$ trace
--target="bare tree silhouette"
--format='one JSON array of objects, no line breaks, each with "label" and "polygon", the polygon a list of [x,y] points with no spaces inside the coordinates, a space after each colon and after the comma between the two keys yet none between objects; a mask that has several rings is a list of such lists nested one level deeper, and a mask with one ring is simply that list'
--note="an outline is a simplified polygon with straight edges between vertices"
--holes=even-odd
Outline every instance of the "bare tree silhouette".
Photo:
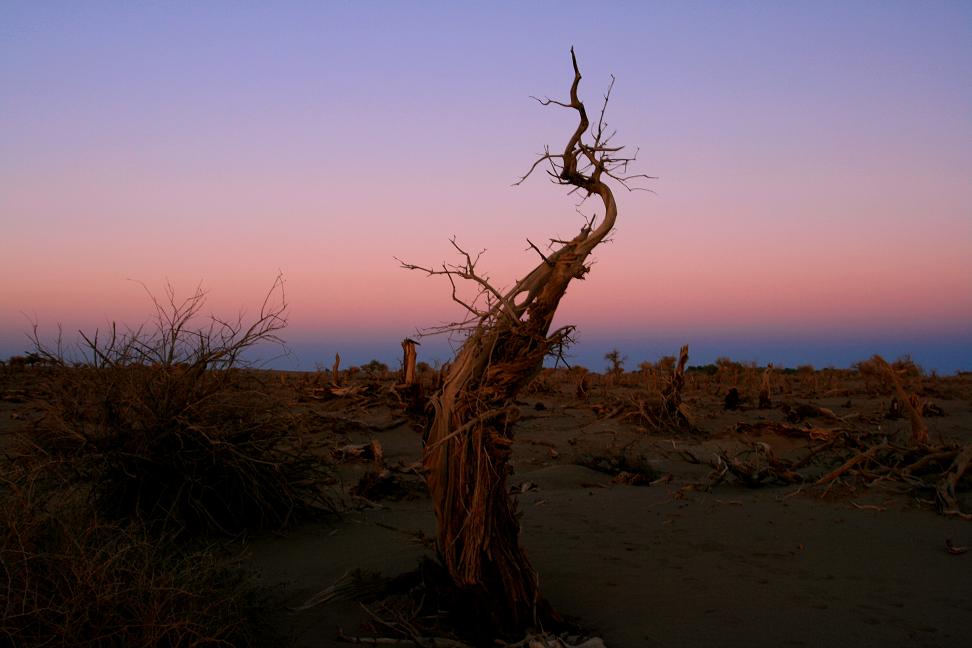
[{"label": "bare tree silhouette", "polygon": [[[506,482],[513,443],[513,425],[519,412],[514,402],[519,391],[538,373],[546,356],[561,353],[574,327],[568,326],[549,332],[555,312],[572,279],[583,279],[590,269],[585,260],[613,229],[618,211],[608,179],[632,191],[629,182],[647,175],[627,175],[627,168],[636,156],[624,157],[621,146],[612,146],[604,117],[614,80],[613,76],[594,129],[578,93],[581,76],[573,49],[570,49],[574,75],[568,102],[537,98],[542,105],[557,105],[577,112],[579,123],[561,153],[545,152],[515,184],[523,183],[538,167],[545,166],[553,181],[586,198],[597,195],[604,208],[603,218],[591,217],[572,240],[552,240],[548,255],[528,241],[542,260],[527,276],[503,293],[477,270],[478,256],[472,256],[452,241],[464,262],[433,268],[401,263],[406,268],[447,277],[452,285],[452,297],[466,309],[468,318],[448,328],[464,330],[468,335],[448,368],[440,389],[430,398],[435,413],[427,433],[423,459],[437,522],[437,549],[455,584],[472,599],[481,620],[504,634],[513,634],[556,617],[540,595],[537,575],[518,540],[519,525]],[[458,297],[456,279],[475,282],[481,296],[471,303]]]}]

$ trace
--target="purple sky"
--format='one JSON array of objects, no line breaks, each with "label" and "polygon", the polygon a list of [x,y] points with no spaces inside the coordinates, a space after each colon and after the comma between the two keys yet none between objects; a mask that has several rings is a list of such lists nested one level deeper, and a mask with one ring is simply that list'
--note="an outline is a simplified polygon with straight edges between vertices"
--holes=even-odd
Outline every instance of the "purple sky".
[{"label": "purple sky", "polygon": [[[568,49],[575,45],[584,75],[580,95],[595,108],[613,73],[617,79],[607,117],[620,142],[640,149],[638,171],[657,176],[649,193],[619,193],[619,226],[611,244],[599,249],[591,277],[568,292],[557,322],[578,325],[577,362],[599,370],[604,352],[618,346],[633,366],[691,344],[693,365],[725,355],[744,361],[845,366],[874,354],[911,354],[928,369],[972,369],[972,4],[966,2],[648,3],[273,3],[6,3],[0,12],[0,358],[23,351],[30,317],[45,331],[92,329],[114,319],[136,325],[151,313],[139,280],[159,292],[167,279],[184,295],[202,281],[217,314],[255,308],[279,270],[287,278],[292,356],[276,365],[309,369],[341,352],[348,362],[397,361],[401,337],[458,316],[444,283],[399,269],[394,256],[425,265],[451,259],[450,236],[472,250],[488,249],[481,262],[496,284],[508,285],[535,264],[525,242],[573,235],[583,222],[573,199],[539,177],[516,189],[510,186],[546,144],[560,148],[574,125],[571,113],[540,107],[529,95],[565,97],[571,77]],[[447,344],[428,340],[419,359],[447,359]]]}]

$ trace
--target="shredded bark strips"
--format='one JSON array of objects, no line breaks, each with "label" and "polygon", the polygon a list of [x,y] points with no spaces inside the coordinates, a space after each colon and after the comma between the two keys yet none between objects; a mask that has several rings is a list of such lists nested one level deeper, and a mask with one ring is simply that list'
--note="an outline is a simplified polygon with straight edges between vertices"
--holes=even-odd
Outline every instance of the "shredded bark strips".
[{"label": "shredded bark strips", "polygon": [[[440,330],[465,331],[468,335],[447,371],[440,389],[431,398],[434,416],[429,428],[424,454],[426,478],[436,514],[438,551],[455,583],[468,593],[490,624],[504,634],[519,634],[524,628],[556,618],[540,596],[538,578],[518,540],[519,526],[506,482],[513,439],[511,407],[518,393],[537,375],[546,356],[557,353],[570,342],[571,326],[550,331],[555,312],[572,279],[582,279],[590,269],[586,259],[613,229],[618,211],[613,192],[605,181],[612,178],[627,189],[629,181],[647,176],[627,176],[627,166],[635,157],[621,157],[623,147],[610,145],[603,114],[610,96],[610,86],[594,130],[577,92],[582,77],[571,49],[574,76],[568,103],[547,99],[537,101],[575,110],[580,121],[561,154],[547,150],[516,184],[520,184],[544,163],[553,181],[587,197],[598,196],[605,211],[599,223],[593,216],[572,240],[551,240],[553,251],[545,255],[531,242],[529,246],[540,254],[541,262],[511,289],[501,293],[476,269],[477,260],[452,240],[464,263],[431,268],[404,263],[404,267],[447,277],[453,286],[453,299],[466,309],[467,319]],[[472,304],[457,296],[456,279],[474,282],[481,294]]]}]

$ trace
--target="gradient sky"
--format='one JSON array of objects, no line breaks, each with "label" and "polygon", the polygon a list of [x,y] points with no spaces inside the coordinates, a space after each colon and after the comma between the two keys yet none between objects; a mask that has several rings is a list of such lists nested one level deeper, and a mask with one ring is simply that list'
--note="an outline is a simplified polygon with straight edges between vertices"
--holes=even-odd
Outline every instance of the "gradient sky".
[{"label": "gradient sky", "polygon": [[[510,186],[546,144],[560,148],[575,125],[573,113],[539,106],[529,95],[565,98],[571,78],[568,49],[575,45],[584,77],[580,93],[593,110],[614,73],[617,80],[607,115],[619,142],[640,150],[637,170],[655,176],[650,192],[618,193],[620,212],[614,241],[598,249],[590,278],[571,287],[557,320],[578,325],[577,362],[600,370],[605,352],[618,346],[633,366],[690,344],[693,365],[724,355],[744,361],[845,366],[876,353],[912,356],[930,370],[972,369],[972,2],[408,3],[404,2],[166,3],[0,2],[0,8],[0,357],[24,351],[31,318],[48,334],[146,319],[151,309],[139,281],[159,292],[167,279],[184,295],[202,281],[214,313],[253,312],[279,270],[286,278],[292,356],[276,365],[312,369],[338,351],[352,364],[376,358],[397,365],[401,337],[459,316],[445,281],[401,270],[394,256],[425,265],[452,259],[451,236],[471,250],[487,249],[480,265],[496,284],[508,286],[537,261],[524,242],[572,236],[583,222],[573,199],[539,175],[520,188]],[[447,342],[427,340],[419,359],[447,359]]]}]

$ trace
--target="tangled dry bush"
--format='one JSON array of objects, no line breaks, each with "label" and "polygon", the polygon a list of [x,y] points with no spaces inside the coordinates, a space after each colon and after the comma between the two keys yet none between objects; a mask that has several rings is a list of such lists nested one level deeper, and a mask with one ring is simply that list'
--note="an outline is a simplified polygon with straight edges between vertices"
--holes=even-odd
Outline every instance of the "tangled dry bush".
[{"label": "tangled dry bush", "polygon": [[856,363],[853,367],[864,382],[865,389],[867,393],[888,395],[896,392],[896,381],[906,388],[912,391],[920,391],[924,371],[907,354],[888,364],[882,357],[875,355],[868,359]]},{"label": "tangled dry bush", "polygon": [[177,301],[171,288],[163,304],[153,298],[157,316],[151,326],[120,333],[114,325],[107,336],[83,335],[82,360],[69,367],[59,345],[53,351],[34,337],[38,353],[52,361],[47,376],[46,415],[34,432],[24,439],[19,453],[26,459],[70,461],[75,479],[85,484],[96,510],[111,518],[137,520],[155,529],[232,533],[250,529],[279,528],[298,516],[334,509],[325,489],[329,479],[326,465],[301,434],[301,423],[258,373],[246,369],[244,354],[260,344],[279,341],[277,334],[286,324],[282,285],[279,277],[252,325],[210,317],[202,327],[197,324],[206,296],[201,290],[185,301]]},{"label": "tangled dry bush", "polygon": [[639,380],[635,394],[624,398],[610,397],[606,403],[597,405],[595,410],[600,417],[635,421],[647,430],[658,432],[690,431],[694,429],[693,415],[687,403],[683,401],[683,394],[686,384],[686,371],[688,359],[688,345],[682,345],[677,359],[673,356],[664,356],[656,363],[643,362],[640,366],[640,373],[634,374]]},{"label": "tangled dry bush", "polygon": [[138,525],[103,521],[76,488],[58,480],[63,463],[19,469],[9,465],[0,481],[0,646],[147,646],[248,645],[265,632],[259,628],[262,605],[247,577],[213,549],[187,550],[173,543],[171,537],[160,538]]}]

